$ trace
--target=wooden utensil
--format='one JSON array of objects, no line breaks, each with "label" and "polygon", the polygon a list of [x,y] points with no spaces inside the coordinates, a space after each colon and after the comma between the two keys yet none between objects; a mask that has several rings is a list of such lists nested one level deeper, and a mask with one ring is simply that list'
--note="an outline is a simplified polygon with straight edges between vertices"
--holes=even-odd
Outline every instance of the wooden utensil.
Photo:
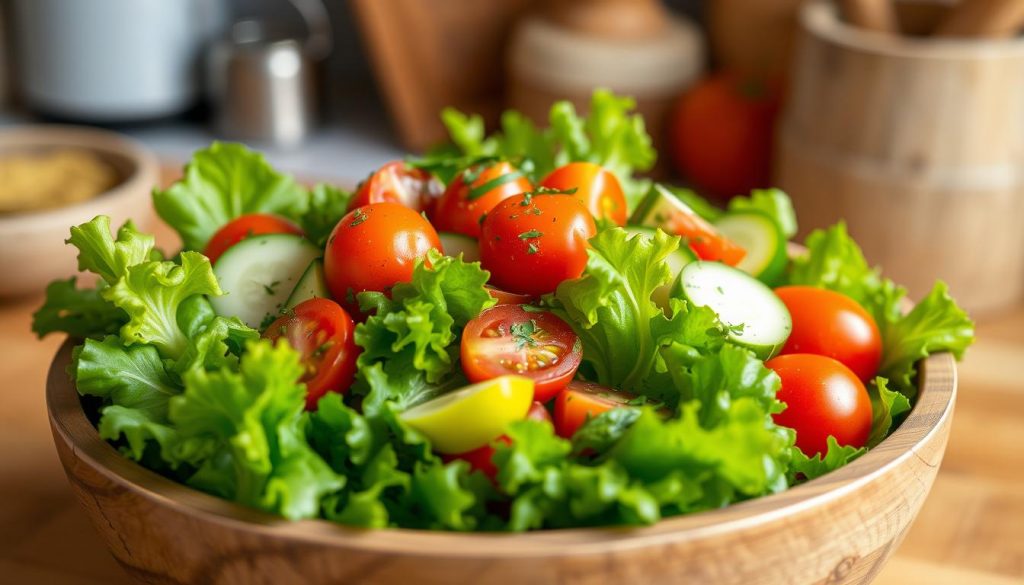
[{"label": "wooden utensil", "polygon": [[951,12],[935,33],[936,36],[955,37],[972,37],[1003,38],[1015,36],[1024,26],[1024,0],[962,0]]},{"label": "wooden utensil", "polygon": [[802,10],[803,33],[781,124],[777,166],[779,186],[791,194],[804,231],[844,220],[872,264],[877,264],[918,298],[929,291],[938,277],[949,284],[952,293],[971,314],[994,311],[1013,304],[1024,295],[1024,234],[1019,224],[1024,214],[1024,131],[1024,40],[1007,40],[984,43],[913,41],[894,36],[854,34],[840,22],[832,5],[813,1]]},{"label": "wooden utensil", "polygon": [[887,33],[897,33],[899,29],[894,11],[890,0],[841,0],[843,18],[849,23],[864,29]]},{"label": "wooden utensil", "polygon": [[937,354],[922,363],[919,400],[903,424],[874,450],[837,471],[782,493],[708,512],[669,519],[647,528],[572,529],[522,534],[466,534],[404,530],[357,530],[324,521],[289,522],[194,490],[138,466],[101,439],[83,411],[78,395],[66,373],[72,346],[67,342],[53,360],[47,385],[47,404],[57,450],[74,492],[114,556],[127,572],[143,583],[276,584],[356,583],[378,585],[486,583],[495,585],[601,584],[638,583],[657,585],[695,582],[719,585],[832,584],[868,584],[900,542],[926,498],[944,454],[956,393],[956,366],[950,354]]}]

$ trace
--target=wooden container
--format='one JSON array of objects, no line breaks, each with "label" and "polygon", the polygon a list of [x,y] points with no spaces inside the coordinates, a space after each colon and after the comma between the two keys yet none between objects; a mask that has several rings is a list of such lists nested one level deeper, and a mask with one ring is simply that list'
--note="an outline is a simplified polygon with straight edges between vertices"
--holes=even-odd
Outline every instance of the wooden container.
[{"label": "wooden container", "polygon": [[911,38],[862,31],[840,23],[832,5],[819,1],[806,4],[801,15],[802,32],[779,138],[776,182],[793,197],[803,232],[844,218],[869,260],[882,266],[887,274],[919,296],[927,292],[936,276],[948,282],[954,295],[971,312],[980,313],[1011,305],[1024,293],[1024,153],[1024,40],[964,40]]},{"label": "wooden container", "polygon": [[551,105],[558,100],[570,100],[581,114],[588,111],[592,92],[597,88],[607,88],[636,99],[638,112],[642,115],[656,148],[662,151],[668,116],[679,95],[703,73],[704,63],[703,36],[696,25],[684,17],[670,15],[658,1],[646,0],[564,0],[545,6],[546,10],[523,18],[513,31],[506,54],[508,77],[506,98],[508,107],[521,111],[540,125],[547,125]]},{"label": "wooden container", "polygon": [[55,443],[73,490],[115,558],[138,582],[158,584],[288,584],[349,583],[394,585],[421,584],[636,584],[651,585],[687,583],[753,585],[788,584],[867,584],[902,540],[931,487],[947,444],[956,393],[955,360],[948,354],[934,355],[922,364],[920,399],[904,423],[874,450],[840,470],[787,491],[714,511],[668,519],[648,528],[573,529],[519,534],[463,534],[401,530],[358,531],[323,521],[290,522],[192,490],[138,466],[102,440],[84,414],[77,394],[66,373],[72,346],[66,342],[53,361],[47,385],[47,402]]}]

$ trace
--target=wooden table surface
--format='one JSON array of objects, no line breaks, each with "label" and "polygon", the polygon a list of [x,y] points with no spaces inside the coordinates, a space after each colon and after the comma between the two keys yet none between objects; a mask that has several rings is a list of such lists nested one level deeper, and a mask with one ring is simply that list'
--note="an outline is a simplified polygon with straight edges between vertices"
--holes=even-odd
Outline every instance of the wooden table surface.
[{"label": "wooden table surface", "polygon": [[[979,324],[979,339],[960,368],[960,392],[947,454],[931,494],[907,538],[875,582],[880,585],[923,583],[931,585],[1004,585],[1024,583],[1024,306]],[[106,550],[70,492],[53,447],[44,402],[44,383],[47,367],[62,339],[55,337],[39,341],[30,333],[30,316],[41,300],[34,298],[0,304],[0,582],[24,585],[42,584],[115,585],[130,582]]]}]

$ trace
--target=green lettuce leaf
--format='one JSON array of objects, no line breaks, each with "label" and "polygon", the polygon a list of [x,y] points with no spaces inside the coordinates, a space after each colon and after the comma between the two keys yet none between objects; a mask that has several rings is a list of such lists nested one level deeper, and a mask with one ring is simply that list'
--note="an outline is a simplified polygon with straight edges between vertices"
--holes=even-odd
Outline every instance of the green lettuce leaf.
[{"label": "green lettuce leaf", "polygon": [[81,338],[101,338],[106,335],[116,333],[129,320],[125,312],[102,298],[100,288],[77,288],[75,276],[65,280],[55,280],[47,286],[44,303],[33,315],[32,330],[40,338],[55,332],[63,332],[72,337]]},{"label": "green lettuce leaf", "polygon": [[299,218],[299,223],[308,239],[321,248],[325,246],[330,235],[337,223],[343,218],[347,211],[351,193],[331,185],[321,183],[316,185],[309,193],[308,208]]},{"label": "green lettuce leaf", "polygon": [[109,336],[100,341],[89,339],[75,350],[71,371],[79,394],[100,397],[107,405],[100,410],[99,432],[102,438],[113,441],[125,438],[125,455],[137,460],[142,459],[148,442],[155,441],[159,446],[164,459],[168,461],[174,460],[171,450],[176,434],[168,418],[168,402],[182,391],[166,370],[164,364],[155,348],[148,345],[125,347],[117,336]]},{"label": "green lettuce leaf", "polygon": [[[636,102],[631,98],[616,95],[609,91],[599,89],[593,93],[587,116],[579,116],[569,101],[555,102],[550,111],[548,128],[540,129],[522,114],[512,111],[505,112],[501,120],[501,131],[487,137],[482,117],[477,115],[467,116],[449,108],[442,112],[442,119],[458,152],[455,156],[463,160],[488,157],[498,157],[510,160],[519,165],[535,183],[557,167],[573,161],[587,161],[602,165],[614,173],[622,185],[631,209],[646,192],[650,181],[635,179],[633,174],[653,168],[657,156],[641,116],[633,112]],[[431,165],[438,167],[438,157],[436,152]]]},{"label": "green lettuce leaf", "polygon": [[284,343],[273,346],[268,340],[249,343],[237,372],[226,369],[210,372],[202,368],[190,369],[185,376],[185,391],[170,400],[169,417],[179,434],[179,439],[193,452],[204,452],[209,454],[189,481],[190,485],[246,505],[277,513],[292,519],[318,516],[322,497],[341,488],[344,482],[312,448],[305,438],[305,386],[298,382],[304,371],[297,353]]},{"label": "green lettuce leaf", "polygon": [[363,293],[359,295],[364,310],[372,307],[375,314],[355,328],[355,342],[364,349],[358,359],[357,391],[371,393],[365,406],[371,412],[387,401],[392,401],[404,408],[427,399],[452,386],[451,376],[458,358],[458,335],[467,322],[495,302],[484,286],[490,274],[477,263],[468,263],[459,258],[445,257],[431,251],[429,266],[423,262],[416,266],[411,282],[397,284],[392,290],[390,299],[379,293]]},{"label": "green lettuce leaf", "polygon": [[834,437],[830,435],[827,440],[828,444],[826,455],[818,453],[813,457],[809,457],[796,447],[792,447],[792,459],[790,469],[790,482],[795,484],[801,481],[814,479],[844,466],[867,452],[866,448],[858,448],[850,446],[841,446]]},{"label": "green lettuce leaf", "polygon": [[868,448],[872,448],[886,438],[896,422],[900,417],[911,409],[910,401],[904,394],[888,389],[888,381],[882,377],[876,377],[868,387],[872,408],[872,427],[867,444]]},{"label": "green lettuce leaf", "polygon": [[121,329],[121,335],[127,344],[143,343],[156,346],[162,356],[171,359],[178,359],[188,348],[189,340],[178,324],[178,311],[183,302],[195,295],[218,295],[222,294],[208,258],[196,252],[184,252],[180,255],[181,265],[170,261],[141,263],[128,267],[126,274],[102,293],[104,298],[123,310],[129,316],[129,320]]},{"label": "green lettuce leaf", "polygon": [[307,204],[306,192],[289,176],[277,172],[267,163],[262,154],[250,150],[241,144],[214,142],[210,147],[196,152],[185,168],[183,178],[165,190],[156,189],[153,193],[153,202],[158,215],[179,234],[186,248],[190,250],[202,250],[216,231],[231,220],[248,213],[274,213],[296,219],[305,211]]},{"label": "green lettuce leaf", "polygon": [[931,292],[918,302],[910,312],[901,318],[880,324],[884,350],[879,374],[890,379],[894,387],[909,397],[916,395],[917,388],[914,382],[916,374],[916,362],[938,352],[949,351],[959,360],[966,349],[974,340],[974,325],[966,313],[956,305],[955,301],[949,296],[947,286],[941,281],[936,283]]},{"label": "green lettuce leaf", "polygon": [[79,270],[93,272],[112,285],[125,275],[129,267],[146,262],[151,259],[154,248],[154,239],[152,235],[139,233],[131,221],[126,222],[118,231],[115,239],[111,234],[109,217],[101,215],[83,224],[70,228],[71,236],[66,242],[74,246],[79,250],[78,257]]}]

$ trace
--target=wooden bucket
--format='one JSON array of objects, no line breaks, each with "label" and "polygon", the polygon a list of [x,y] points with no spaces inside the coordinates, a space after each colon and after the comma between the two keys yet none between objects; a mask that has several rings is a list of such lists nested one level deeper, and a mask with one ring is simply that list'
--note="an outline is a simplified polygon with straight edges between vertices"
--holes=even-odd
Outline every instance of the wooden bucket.
[{"label": "wooden bucket", "polygon": [[849,27],[840,21],[833,6],[817,0],[804,6],[788,101],[780,129],[777,181],[793,198],[804,232],[845,219],[869,259],[917,296],[924,295],[938,277],[948,282],[954,295],[970,312],[981,313],[1012,305],[1024,292],[1024,113],[1024,40],[941,40],[884,35]]}]

